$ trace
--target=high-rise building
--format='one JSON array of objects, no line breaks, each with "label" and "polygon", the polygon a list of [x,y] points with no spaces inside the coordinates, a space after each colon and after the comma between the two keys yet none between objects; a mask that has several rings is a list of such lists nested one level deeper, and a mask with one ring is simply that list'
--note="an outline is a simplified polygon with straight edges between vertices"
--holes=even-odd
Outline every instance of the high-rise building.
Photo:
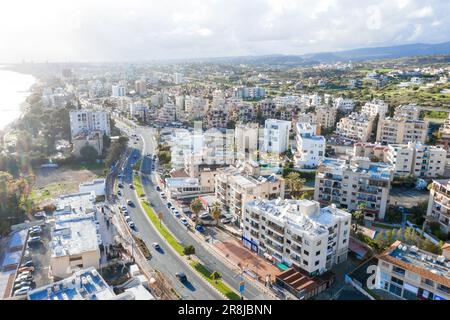
[{"label": "high-rise building", "polygon": [[71,136],[73,138],[81,133],[87,133],[91,131],[101,131],[103,134],[110,135],[110,124],[109,113],[102,111],[95,111],[82,109],[82,110],[71,111],[69,115],[70,120]]},{"label": "high-rise building", "polygon": [[291,122],[275,119],[268,119],[265,121],[264,136],[264,140],[263,151],[278,154],[285,152],[289,146],[289,134],[291,127]]},{"label": "high-rise building", "polygon": [[294,157],[296,165],[300,167],[307,168],[313,168],[318,165],[325,155],[326,143],[326,139],[322,136],[316,134],[317,130],[316,125],[307,123],[296,123],[296,133],[297,151]]}]

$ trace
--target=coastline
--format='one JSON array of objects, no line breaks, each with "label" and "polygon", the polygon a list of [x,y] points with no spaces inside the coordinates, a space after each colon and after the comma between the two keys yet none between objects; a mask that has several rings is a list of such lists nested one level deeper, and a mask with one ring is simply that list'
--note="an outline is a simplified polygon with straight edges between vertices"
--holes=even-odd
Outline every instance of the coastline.
[{"label": "coastline", "polygon": [[[29,87],[23,90],[18,90],[14,92],[24,94],[24,99],[17,104],[18,115],[8,123],[4,125],[4,127],[0,129],[0,134],[3,138],[7,136],[10,132],[14,130],[14,127],[17,121],[23,117],[27,112],[30,105],[27,100],[33,94],[35,85],[37,84],[38,80],[36,76],[30,73],[25,72],[17,70],[10,65],[9,66],[5,65],[0,65],[0,71],[6,71],[29,76],[33,78],[33,81]],[[0,113],[2,112],[0,109]]]}]

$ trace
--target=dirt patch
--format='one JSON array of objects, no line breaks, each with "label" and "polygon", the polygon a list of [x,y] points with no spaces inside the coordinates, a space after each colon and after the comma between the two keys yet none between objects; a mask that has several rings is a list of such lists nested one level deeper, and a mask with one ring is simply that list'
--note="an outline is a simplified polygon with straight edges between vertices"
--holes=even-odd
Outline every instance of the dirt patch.
[{"label": "dirt patch", "polygon": [[231,240],[229,241],[215,243],[215,246],[220,250],[226,255],[228,255],[228,259],[232,260],[233,262],[241,264],[245,268],[250,270],[254,273],[258,275],[262,280],[268,275],[270,275],[272,280],[281,272],[278,268],[255,253],[242,246],[240,242]]}]

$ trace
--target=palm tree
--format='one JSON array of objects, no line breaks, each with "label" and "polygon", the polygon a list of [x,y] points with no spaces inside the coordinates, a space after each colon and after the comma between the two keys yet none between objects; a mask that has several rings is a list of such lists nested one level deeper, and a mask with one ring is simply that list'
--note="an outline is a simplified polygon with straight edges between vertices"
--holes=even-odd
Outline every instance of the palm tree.
[{"label": "palm tree", "polygon": [[300,177],[300,174],[297,172],[290,172],[286,178],[286,182],[290,190],[290,193],[293,198],[298,199],[300,196],[303,190],[306,180]]},{"label": "palm tree", "polygon": [[361,222],[364,216],[364,214],[363,210],[365,209],[366,205],[365,203],[359,203],[357,207],[357,210],[352,213],[353,217],[355,221],[355,231],[356,233],[358,229],[358,225],[362,223]]},{"label": "palm tree", "polygon": [[221,215],[221,204],[217,201],[213,203],[211,209],[211,214],[214,219],[215,221],[216,219],[216,224],[217,226]]},{"label": "palm tree", "polygon": [[195,224],[197,224],[198,216],[199,212],[203,209],[203,205],[201,201],[197,198],[196,198],[192,200],[190,206],[191,211],[195,214]]}]

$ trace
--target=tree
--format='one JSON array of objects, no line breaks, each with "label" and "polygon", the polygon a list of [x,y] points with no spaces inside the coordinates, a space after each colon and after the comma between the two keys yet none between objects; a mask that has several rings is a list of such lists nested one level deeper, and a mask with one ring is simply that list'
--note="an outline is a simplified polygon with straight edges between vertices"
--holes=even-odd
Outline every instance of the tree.
[{"label": "tree", "polygon": [[358,227],[361,223],[362,220],[364,216],[363,212],[361,210],[357,210],[352,213],[352,214],[355,224],[355,230],[353,231],[357,232],[358,231]]},{"label": "tree", "polygon": [[216,281],[220,279],[221,278],[221,274],[219,272],[215,271],[213,272],[212,272],[210,276],[213,281]]},{"label": "tree", "polygon": [[88,162],[89,163],[94,163],[96,160],[98,156],[98,153],[96,149],[92,146],[88,144],[87,144],[80,149],[80,158],[84,161]]},{"label": "tree", "polygon": [[197,198],[196,198],[192,200],[190,206],[191,211],[195,214],[195,223],[197,224],[198,219],[198,215],[201,210],[203,209],[203,205],[201,201]]},{"label": "tree", "polygon": [[216,220],[216,225],[218,225],[221,214],[221,204],[217,201],[213,203],[211,209],[211,214],[214,220]]},{"label": "tree", "polygon": [[184,247],[183,252],[183,253],[188,256],[189,259],[191,254],[192,255],[195,254],[195,247],[192,245],[191,245]]},{"label": "tree", "polygon": [[289,188],[290,188],[290,192],[291,196],[295,199],[298,199],[302,193],[303,188],[306,181],[305,179],[301,178],[300,179],[300,174],[297,172],[292,172],[288,174],[286,178],[286,182]]}]

